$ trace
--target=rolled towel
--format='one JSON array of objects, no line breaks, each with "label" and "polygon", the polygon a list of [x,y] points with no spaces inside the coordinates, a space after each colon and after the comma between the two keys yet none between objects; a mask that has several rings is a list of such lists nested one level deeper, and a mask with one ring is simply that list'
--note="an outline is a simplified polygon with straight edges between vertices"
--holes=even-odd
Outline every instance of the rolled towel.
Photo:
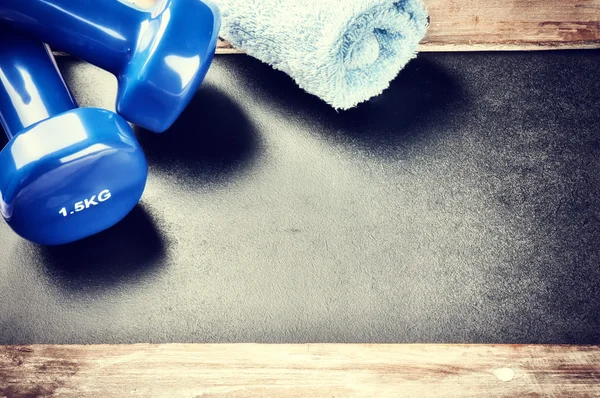
[{"label": "rolled towel", "polygon": [[318,96],[337,109],[348,109],[381,93],[408,62],[416,56],[418,44],[423,38],[429,25],[427,12],[422,0],[215,0],[222,12],[222,24],[221,35],[234,46],[288,74],[306,91]]}]

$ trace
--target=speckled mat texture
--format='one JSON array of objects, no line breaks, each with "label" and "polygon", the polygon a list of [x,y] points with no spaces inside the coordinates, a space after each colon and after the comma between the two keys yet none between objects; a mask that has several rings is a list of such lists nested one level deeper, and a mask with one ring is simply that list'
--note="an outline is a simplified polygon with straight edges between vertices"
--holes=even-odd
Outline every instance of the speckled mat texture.
[{"label": "speckled mat texture", "polygon": [[[18,239],[5,224],[0,225],[0,343],[282,342],[600,343],[600,80],[598,74],[600,51],[523,53],[419,54],[380,97],[342,114],[302,90],[287,76],[248,56],[217,56],[207,80],[181,119],[164,135],[137,130],[150,164],[149,184],[140,206],[118,226],[95,237],[63,247],[43,248]],[[106,73],[76,60],[62,59],[58,62],[81,105],[113,107],[117,82]]]}]

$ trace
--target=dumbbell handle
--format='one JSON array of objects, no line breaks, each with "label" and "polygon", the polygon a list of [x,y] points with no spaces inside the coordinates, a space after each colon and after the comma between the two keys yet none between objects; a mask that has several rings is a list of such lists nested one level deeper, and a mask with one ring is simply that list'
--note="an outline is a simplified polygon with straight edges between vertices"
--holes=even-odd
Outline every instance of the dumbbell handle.
[{"label": "dumbbell handle", "polygon": [[6,20],[9,24],[30,34],[58,49],[72,54],[84,54],[87,61],[103,69],[114,72],[122,69],[128,61],[128,56],[138,43],[138,37],[145,28],[154,29],[161,28],[148,26],[140,29],[140,24],[148,19],[152,10],[143,10],[123,1],[117,0],[2,0],[0,11],[0,18]]},{"label": "dumbbell handle", "polygon": [[11,37],[11,40],[0,40],[0,121],[9,139],[24,129],[38,122],[75,108],[76,104],[65,83],[47,46],[37,41],[21,35],[13,35],[9,28],[1,27],[0,32],[0,37]]}]

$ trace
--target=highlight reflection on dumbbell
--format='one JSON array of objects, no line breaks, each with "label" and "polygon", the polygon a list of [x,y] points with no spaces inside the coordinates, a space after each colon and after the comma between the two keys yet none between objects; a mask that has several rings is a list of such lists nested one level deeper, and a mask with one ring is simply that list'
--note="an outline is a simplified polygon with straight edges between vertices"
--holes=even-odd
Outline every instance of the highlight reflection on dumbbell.
[{"label": "highlight reflection on dumbbell", "polygon": [[187,105],[205,76],[214,56],[220,25],[220,15],[217,8],[208,0],[160,0],[153,9],[143,10],[118,0],[98,1],[48,0],[2,0],[0,4],[0,18],[58,49],[68,52],[116,75],[119,83],[116,108],[118,113],[131,122],[155,132],[162,132],[172,125]]},{"label": "highlight reflection on dumbbell", "polygon": [[33,242],[48,245],[64,244],[89,236],[110,227],[127,215],[138,202],[143,192],[147,177],[147,165],[145,157],[128,123],[119,115],[105,110],[90,108],[77,108],[47,46],[8,28],[0,28],[0,121],[10,141],[0,153],[0,213],[16,233]]}]

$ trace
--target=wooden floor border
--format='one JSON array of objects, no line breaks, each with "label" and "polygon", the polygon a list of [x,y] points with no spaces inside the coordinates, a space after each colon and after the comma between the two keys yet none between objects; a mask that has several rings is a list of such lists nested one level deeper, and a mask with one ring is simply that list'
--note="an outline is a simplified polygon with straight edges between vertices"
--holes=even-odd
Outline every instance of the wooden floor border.
[{"label": "wooden floor border", "polygon": [[173,397],[442,397],[600,397],[600,346],[542,345],[422,345],[320,344],[277,345],[243,344],[169,344],[163,345],[136,344],[132,345],[50,345],[0,346],[0,397]]}]

